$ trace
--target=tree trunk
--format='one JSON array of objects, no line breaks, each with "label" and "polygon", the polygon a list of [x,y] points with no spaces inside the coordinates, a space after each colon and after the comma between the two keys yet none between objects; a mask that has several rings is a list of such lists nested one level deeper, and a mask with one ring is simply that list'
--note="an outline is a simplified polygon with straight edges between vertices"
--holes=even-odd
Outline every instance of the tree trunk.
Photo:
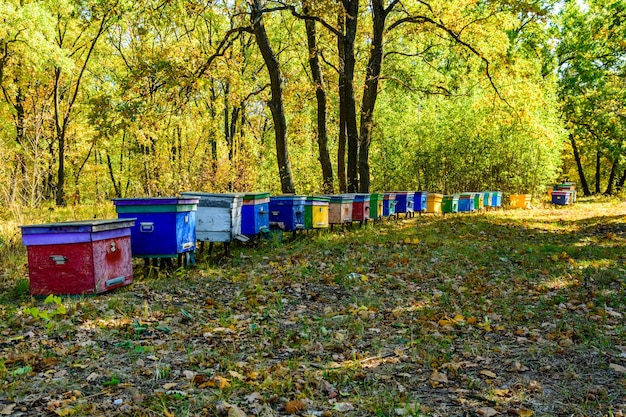
[{"label": "tree trunk", "polygon": [[600,193],[601,167],[601,151],[599,147],[598,148],[596,154],[596,159],[595,180],[595,193],[598,194]]},{"label": "tree trunk", "polygon": [[590,196],[591,194],[586,178],[583,168],[579,153],[575,139],[572,133],[569,137],[577,167],[578,172],[584,196]]},{"label": "tree trunk", "polygon": [[[13,183],[10,192],[9,201],[14,202],[20,195],[24,200],[26,196],[25,190],[26,186],[26,168],[25,151],[26,135],[25,131],[26,115],[24,106],[25,98],[22,92],[22,88],[18,86],[16,94],[15,103],[14,107],[16,112],[14,119],[15,119],[16,135],[16,141],[18,145],[18,150],[16,154],[15,165],[15,174],[12,180]],[[34,183],[40,181],[37,177],[30,180]],[[32,205],[32,201],[28,202]]]},{"label": "tree trunk", "polygon": [[373,36],[367,68],[361,107],[360,132],[359,163],[360,192],[369,193],[370,181],[369,150],[372,138],[373,122],[373,114],[377,97],[378,89],[378,83],[382,67],[383,53],[383,35],[385,27],[385,22],[388,12],[384,7],[383,0],[371,0],[371,6],[373,21]]},{"label": "tree trunk", "polygon": [[[339,126],[337,158],[337,166],[339,185],[339,191],[344,194],[347,190],[346,165],[346,149],[347,135],[346,120],[347,118],[345,104],[345,69],[344,60],[345,51],[343,37],[337,37],[338,59],[338,68],[339,72],[338,83],[339,111]],[[345,26],[345,16],[341,13],[338,18],[338,27],[340,32],[344,34]]]},{"label": "tree trunk", "polygon": [[282,193],[295,193],[295,188],[292,173],[288,150],[287,130],[282,87],[283,80],[278,60],[270,44],[263,21],[263,0],[252,0],[250,4],[251,10],[251,17],[252,27],[256,42],[262,55],[270,77],[271,95],[271,99],[268,104],[270,108],[274,124],[278,168],[281,185]]},{"label": "tree trunk", "polygon": [[224,136],[226,143],[228,147],[228,160],[232,165],[233,157],[233,146],[230,133],[230,129],[229,125],[230,123],[229,110],[229,105],[228,96],[229,86],[227,83],[224,87],[224,120],[223,118],[224,126]]},{"label": "tree trunk", "polygon": [[626,170],[625,168],[617,183],[616,187],[616,191],[619,192],[623,191],[624,185],[626,182]]},{"label": "tree trunk", "polygon": [[[217,138],[212,128],[211,127],[210,132],[211,137],[209,139],[210,143],[211,155],[211,162],[212,172],[215,172],[217,168],[217,161],[218,157],[217,152]],[[215,87],[215,81],[213,77],[211,77],[210,89],[211,95],[211,100],[209,106],[209,110],[212,122],[211,125],[212,127],[217,113],[215,103],[217,99],[217,95]]]},{"label": "tree trunk", "polygon": [[[328,148],[328,141],[326,125],[327,113],[327,103],[326,90],[322,70],[318,56],[316,26],[315,22],[311,20],[306,20],[305,23],[309,56],[309,64],[311,69],[311,73],[316,86],[317,112],[317,140],[319,156],[319,161],[321,165],[323,184],[323,192],[331,195],[334,191],[332,165]],[[305,14],[310,13],[306,7],[303,10]]]},{"label": "tree trunk", "polygon": [[354,92],[355,50],[355,41],[357,32],[358,10],[358,0],[342,0],[345,10],[346,15],[345,22],[345,32],[343,37],[344,49],[343,59],[344,67],[344,95],[342,104],[345,108],[347,141],[347,190],[350,194],[358,191],[358,173],[359,135],[357,123],[356,108],[356,104]]},{"label": "tree trunk", "polygon": [[618,163],[617,157],[613,162],[612,164],[608,182],[604,195],[612,195],[613,193],[613,184],[615,180]]},{"label": "tree trunk", "polygon": [[121,198],[122,197],[121,193],[120,184],[118,181],[116,181],[112,163],[109,153],[108,155],[108,152],[106,156],[107,160],[107,165],[110,178],[114,188],[115,197],[117,198]]},{"label": "tree trunk", "polygon": [[60,99],[60,84],[61,70],[57,67],[55,70],[55,78],[53,98],[54,102],[54,111],[55,127],[58,155],[58,163],[55,200],[57,206],[64,206],[65,204],[64,186],[65,180],[64,160],[65,150],[65,123],[63,123],[60,113],[59,103]]}]

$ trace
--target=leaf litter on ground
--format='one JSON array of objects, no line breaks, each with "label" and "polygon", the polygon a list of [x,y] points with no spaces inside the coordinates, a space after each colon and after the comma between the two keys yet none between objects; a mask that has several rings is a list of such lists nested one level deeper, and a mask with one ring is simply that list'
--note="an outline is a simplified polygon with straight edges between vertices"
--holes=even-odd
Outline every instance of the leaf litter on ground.
[{"label": "leaf litter on ground", "polygon": [[[384,415],[554,415],[617,416],[626,413],[624,301],[626,297],[624,254],[626,203],[585,201],[571,207],[512,210],[442,217],[427,215],[301,237],[288,242],[235,247],[231,261],[216,263],[207,253],[199,253],[196,268],[174,273],[135,266],[135,284],[107,294],[91,297],[62,298],[65,312],[46,319],[30,315],[31,307],[44,308],[40,301],[28,298],[4,299],[0,313],[0,412],[6,415],[162,415]],[[6,293],[16,283],[6,282]]]}]

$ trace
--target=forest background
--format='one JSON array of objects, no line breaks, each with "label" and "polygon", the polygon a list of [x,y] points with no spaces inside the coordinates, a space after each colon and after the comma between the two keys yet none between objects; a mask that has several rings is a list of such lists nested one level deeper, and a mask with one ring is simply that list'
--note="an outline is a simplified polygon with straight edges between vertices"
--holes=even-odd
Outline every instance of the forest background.
[{"label": "forest background", "polygon": [[300,194],[411,189],[445,193],[487,189],[540,194],[554,181],[567,178],[577,181],[583,194],[616,193],[626,181],[624,134],[625,125],[626,1],[496,1],[474,0],[426,1],[340,0],[333,1],[89,0],[4,0],[0,5],[0,155],[0,206],[13,207],[91,203],[117,197],[172,195],[185,190],[296,192]]}]

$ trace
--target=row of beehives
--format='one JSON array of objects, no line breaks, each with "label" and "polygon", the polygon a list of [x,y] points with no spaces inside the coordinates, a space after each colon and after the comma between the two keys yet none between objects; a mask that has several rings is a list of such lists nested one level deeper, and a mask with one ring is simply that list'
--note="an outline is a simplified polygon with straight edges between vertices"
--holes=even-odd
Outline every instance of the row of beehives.
[{"label": "row of beehives", "polygon": [[99,293],[132,283],[132,258],[169,260],[178,257],[179,264],[192,263],[197,242],[224,242],[226,250],[234,239],[245,240],[274,228],[294,232],[301,229],[320,229],[357,222],[365,222],[404,213],[408,216],[415,212],[428,212],[433,213],[480,210],[485,207],[501,207],[501,192],[465,193],[452,196],[423,192],[399,192],[379,194],[346,194],[323,196],[297,196],[293,195],[271,196],[267,193],[225,194],[186,192],[179,197],[135,198],[113,199],[119,219],[64,222],[21,226],[23,243],[27,248],[31,294],[41,296],[51,294],[78,294]]},{"label": "row of beehives", "polygon": [[552,188],[548,190],[548,194],[550,198],[552,203],[558,205],[570,205],[575,203],[577,198],[576,188],[576,184],[573,182],[565,182],[561,183],[555,184]]}]

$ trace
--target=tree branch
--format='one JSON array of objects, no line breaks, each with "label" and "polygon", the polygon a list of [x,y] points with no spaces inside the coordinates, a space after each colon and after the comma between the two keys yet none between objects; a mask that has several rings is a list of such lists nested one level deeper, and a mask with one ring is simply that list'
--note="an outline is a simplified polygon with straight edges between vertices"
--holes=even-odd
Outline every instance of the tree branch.
[{"label": "tree branch", "polygon": [[[235,40],[240,36],[242,32],[252,33],[252,25],[247,26],[232,28],[227,31],[223,38],[218,45],[214,53],[208,57],[204,63],[198,69],[193,76],[197,79],[202,77],[216,58],[223,56]],[[230,37],[236,35],[232,39]]]},{"label": "tree branch", "polygon": [[[331,25],[323,19],[318,16],[314,16],[306,14],[301,13],[296,10],[295,6],[282,3],[280,3],[284,5],[283,6],[267,10],[289,10],[293,16],[299,19],[305,20],[309,20],[314,21],[319,23],[327,29],[332,33],[338,37],[344,35],[338,29]],[[262,12],[265,13],[265,11]]]},{"label": "tree branch", "polygon": [[322,51],[320,51],[319,54],[323,62],[333,69],[334,69],[337,74],[341,73],[340,72],[338,68],[333,64],[331,62],[327,61]]},{"label": "tree branch", "polygon": [[495,92],[499,99],[506,103],[509,107],[514,108],[500,93],[490,73],[490,61],[479,51],[471,45],[460,38],[460,35],[453,30],[444,25],[442,22],[438,22],[429,17],[423,16],[408,16],[410,17],[403,18],[396,21],[387,29],[387,32],[405,23],[414,23],[421,24],[428,23],[440,29],[449,35],[457,44],[462,45],[483,61],[485,65],[485,74],[489,81],[492,88]]},{"label": "tree branch", "polygon": [[420,56],[422,55],[435,46],[436,45],[431,45],[427,47],[427,48],[420,52],[414,53],[406,53],[398,51],[390,51],[384,54],[385,59],[387,56],[394,55],[400,55],[406,57],[413,57]]}]

